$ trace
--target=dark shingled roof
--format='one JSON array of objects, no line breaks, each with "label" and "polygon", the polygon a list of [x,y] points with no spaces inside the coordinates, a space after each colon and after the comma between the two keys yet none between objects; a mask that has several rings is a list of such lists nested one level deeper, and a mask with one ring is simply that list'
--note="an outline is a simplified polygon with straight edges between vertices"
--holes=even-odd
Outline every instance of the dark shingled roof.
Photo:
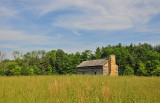
[{"label": "dark shingled roof", "polygon": [[95,60],[83,61],[82,63],[77,66],[77,67],[81,67],[92,66],[101,66],[105,64],[108,60],[106,59],[99,59]]}]

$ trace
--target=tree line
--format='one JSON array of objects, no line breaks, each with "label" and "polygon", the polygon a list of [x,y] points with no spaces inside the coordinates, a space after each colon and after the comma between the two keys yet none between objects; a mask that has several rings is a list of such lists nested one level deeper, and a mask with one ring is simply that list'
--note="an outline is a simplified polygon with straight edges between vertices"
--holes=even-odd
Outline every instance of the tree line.
[{"label": "tree line", "polygon": [[86,50],[81,53],[79,52],[74,53],[70,54],[66,53],[62,50],[60,49],[56,50],[52,50],[47,52],[44,50],[32,51],[22,54],[22,53],[18,51],[14,51],[13,54],[14,60],[5,59],[6,55],[2,52],[0,50],[0,75],[5,75],[9,76],[14,75],[46,75],[67,74],[76,74],[76,66],[82,62],[83,61],[97,59],[107,58],[112,54],[116,55],[116,63],[118,64],[119,68],[119,75],[131,75],[146,76],[150,76],[154,75],[159,76],[160,74],[160,45],[153,46],[153,45],[146,43],[136,45],[134,44],[127,45],[123,45],[120,43],[116,45],[108,45],[104,47],[97,47],[97,48],[94,53],[90,50]]}]

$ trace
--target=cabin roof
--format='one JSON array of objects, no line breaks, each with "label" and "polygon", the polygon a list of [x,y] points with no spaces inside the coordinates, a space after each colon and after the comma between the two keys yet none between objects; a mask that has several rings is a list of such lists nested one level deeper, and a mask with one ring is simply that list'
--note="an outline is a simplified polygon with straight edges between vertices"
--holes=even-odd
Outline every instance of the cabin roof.
[{"label": "cabin roof", "polygon": [[94,66],[102,66],[109,60],[105,59],[98,59],[94,60],[84,61],[82,63],[77,66],[77,67],[81,67]]}]

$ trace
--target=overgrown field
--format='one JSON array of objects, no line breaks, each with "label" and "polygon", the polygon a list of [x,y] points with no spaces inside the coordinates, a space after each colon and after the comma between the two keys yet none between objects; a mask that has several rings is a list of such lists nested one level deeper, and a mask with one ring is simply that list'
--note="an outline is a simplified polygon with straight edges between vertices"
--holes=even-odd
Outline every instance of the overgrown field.
[{"label": "overgrown field", "polygon": [[56,75],[58,76],[26,76],[4,77],[0,77],[0,103],[160,103],[160,77],[143,77],[127,76],[111,77],[98,75],[100,76],[90,75],[64,75],[60,76]]}]

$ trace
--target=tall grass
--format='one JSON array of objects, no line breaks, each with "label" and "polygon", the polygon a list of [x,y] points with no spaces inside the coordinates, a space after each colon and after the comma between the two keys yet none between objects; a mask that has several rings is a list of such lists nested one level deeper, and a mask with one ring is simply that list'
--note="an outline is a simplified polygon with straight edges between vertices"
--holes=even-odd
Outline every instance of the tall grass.
[{"label": "tall grass", "polygon": [[90,75],[64,75],[62,76],[26,76],[4,77],[0,77],[0,103],[160,103],[160,77],[145,77],[125,76],[113,77],[98,75],[100,76]]}]

